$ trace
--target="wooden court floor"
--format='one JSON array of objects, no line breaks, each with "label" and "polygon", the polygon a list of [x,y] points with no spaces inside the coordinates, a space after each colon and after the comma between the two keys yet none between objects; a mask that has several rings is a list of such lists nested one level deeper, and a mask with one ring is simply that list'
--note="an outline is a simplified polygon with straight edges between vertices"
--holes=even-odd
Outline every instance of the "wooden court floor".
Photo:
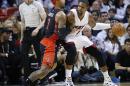
[{"label": "wooden court floor", "polygon": [[[103,86],[103,84],[77,84],[74,86]],[[45,85],[48,86],[64,86],[64,83],[54,83],[56,84]],[[118,86],[130,86],[130,83],[120,83],[120,85]]]}]

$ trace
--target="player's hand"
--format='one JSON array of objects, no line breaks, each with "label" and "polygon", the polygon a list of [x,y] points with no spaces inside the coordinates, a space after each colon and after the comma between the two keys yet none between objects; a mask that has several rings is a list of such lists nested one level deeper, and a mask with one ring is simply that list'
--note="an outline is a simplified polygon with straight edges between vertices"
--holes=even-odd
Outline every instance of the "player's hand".
[{"label": "player's hand", "polygon": [[33,30],[32,35],[32,36],[36,36],[38,33],[40,29],[35,28],[37,29]]}]

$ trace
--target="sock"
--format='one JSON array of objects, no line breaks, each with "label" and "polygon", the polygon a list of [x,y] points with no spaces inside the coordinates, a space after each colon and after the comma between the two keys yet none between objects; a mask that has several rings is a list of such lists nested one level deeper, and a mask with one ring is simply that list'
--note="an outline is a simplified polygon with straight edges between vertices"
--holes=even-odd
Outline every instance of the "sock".
[{"label": "sock", "polygon": [[106,72],[102,72],[104,79],[104,81],[111,81],[111,79],[108,73],[108,71],[104,71]]},{"label": "sock", "polygon": [[67,69],[66,70],[66,78],[71,78],[72,70],[70,69],[71,70]]}]

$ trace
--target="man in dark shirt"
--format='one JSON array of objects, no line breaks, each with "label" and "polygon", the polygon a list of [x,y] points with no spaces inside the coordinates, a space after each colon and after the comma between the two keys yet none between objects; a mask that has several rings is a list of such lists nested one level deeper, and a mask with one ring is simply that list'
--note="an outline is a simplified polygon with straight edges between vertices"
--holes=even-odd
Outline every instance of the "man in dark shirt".
[{"label": "man in dark shirt", "polygon": [[7,78],[5,77],[8,77],[8,82],[6,83],[13,84],[18,84],[18,82],[20,75],[19,77],[20,73],[20,69],[19,65],[20,61],[20,57],[19,59],[15,49],[15,44],[11,41],[9,39],[11,32],[11,31],[6,28],[0,28],[0,71],[2,74],[0,77],[0,82],[3,82],[0,84],[4,84],[4,80],[5,82]]},{"label": "man in dark shirt", "polygon": [[125,49],[121,51],[117,54],[117,60],[115,64],[116,72],[116,76],[121,78],[121,81],[126,81],[130,80],[130,38],[129,38],[125,40]]}]

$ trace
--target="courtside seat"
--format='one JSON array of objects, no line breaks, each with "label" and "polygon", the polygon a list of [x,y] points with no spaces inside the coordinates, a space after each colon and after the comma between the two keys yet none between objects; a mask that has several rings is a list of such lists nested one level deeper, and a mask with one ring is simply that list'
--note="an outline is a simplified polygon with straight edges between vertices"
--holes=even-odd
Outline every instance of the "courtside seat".
[{"label": "courtside seat", "polygon": [[1,22],[4,21],[10,17],[17,11],[18,11],[18,8],[14,7],[8,7],[10,8],[2,9],[0,7],[0,20]]},{"label": "courtside seat", "polygon": [[10,7],[6,9],[7,11],[7,16],[9,16],[9,17],[13,15],[17,10],[18,12],[18,8],[14,7]]}]

